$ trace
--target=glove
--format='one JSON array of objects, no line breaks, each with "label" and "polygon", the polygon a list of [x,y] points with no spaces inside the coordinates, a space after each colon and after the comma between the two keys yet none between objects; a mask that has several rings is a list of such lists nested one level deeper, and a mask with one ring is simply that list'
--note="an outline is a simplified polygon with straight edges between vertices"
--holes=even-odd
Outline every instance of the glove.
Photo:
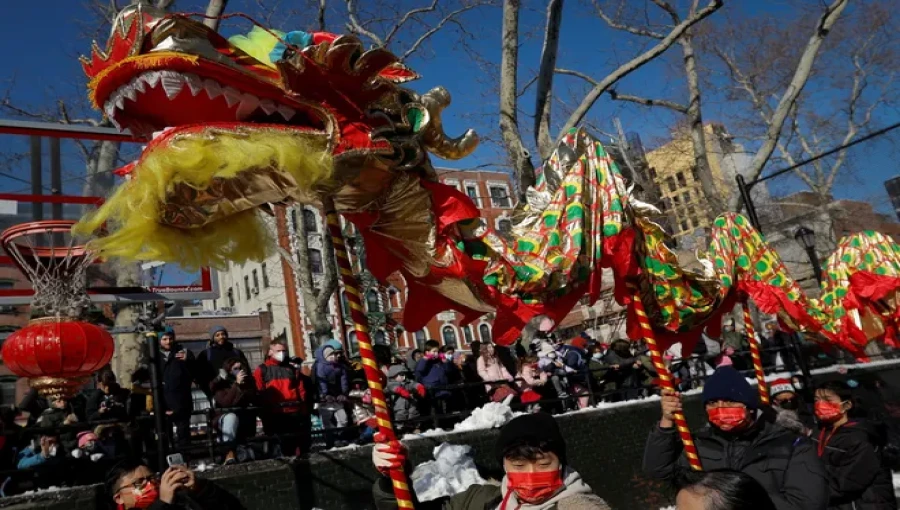
[{"label": "glove", "polygon": [[425,398],[427,394],[427,391],[424,385],[420,384],[416,384],[416,390],[418,394],[421,398]]},{"label": "glove", "polygon": [[372,450],[372,460],[374,465],[383,475],[387,475],[390,470],[402,468],[405,464],[407,460],[407,450],[405,446],[397,440],[384,442],[384,435],[379,433],[375,435],[376,443]]},{"label": "glove", "polygon": [[84,453],[81,449],[76,449],[71,452],[71,456],[76,459],[78,459],[82,457]]},{"label": "glove", "polygon": [[95,453],[90,455],[90,459],[93,463],[98,461],[104,457],[104,453]]},{"label": "glove", "polygon": [[400,387],[399,387],[395,389],[395,393],[402,397],[402,398],[409,399],[413,396],[404,388]]}]

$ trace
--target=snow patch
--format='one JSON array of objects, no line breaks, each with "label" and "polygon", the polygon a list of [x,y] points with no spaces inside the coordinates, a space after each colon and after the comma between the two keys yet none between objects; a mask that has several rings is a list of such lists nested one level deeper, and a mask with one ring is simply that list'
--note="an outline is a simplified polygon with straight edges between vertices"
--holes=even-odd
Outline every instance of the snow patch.
[{"label": "snow patch", "polygon": [[892,474],[893,485],[896,497],[900,499],[900,473],[896,472]]},{"label": "snow patch", "polygon": [[501,427],[509,421],[516,417],[525,413],[514,413],[508,405],[502,403],[490,402],[472,412],[470,416],[463,421],[454,426],[454,431],[458,432]]},{"label": "snow patch", "polygon": [[428,461],[416,467],[411,476],[414,490],[419,500],[423,502],[451,496],[463,492],[473,485],[487,483],[480,475],[470,454],[472,448],[467,445],[455,445],[448,443],[443,443],[433,450],[434,461]]}]

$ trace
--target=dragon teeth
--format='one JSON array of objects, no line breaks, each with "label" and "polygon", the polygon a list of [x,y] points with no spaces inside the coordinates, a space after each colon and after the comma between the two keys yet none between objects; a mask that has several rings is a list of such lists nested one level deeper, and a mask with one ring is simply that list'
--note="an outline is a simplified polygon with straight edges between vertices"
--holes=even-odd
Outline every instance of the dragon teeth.
[{"label": "dragon teeth", "polygon": [[259,102],[259,108],[263,110],[267,115],[269,115],[276,111],[277,108],[273,101],[268,99],[264,99]]},{"label": "dragon teeth", "polygon": [[225,98],[228,107],[230,107],[237,103],[242,101],[243,95],[239,90],[229,86],[224,88],[222,92]]},{"label": "dragon teeth", "polygon": [[148,72],[141,75],[140,79],[146,83],[152,88],[155,88],[158,84],[160,80],[161,76],[159,72]]},{"label": "dragon teeth", "polygon": [[192,96],[197,96],[203,89],[204,91],[203,80],[199,76],[192,74],[185,74],[185,80],[191,92]]},{"label": "dragon teeth", "polygon": [[215,81],[210,79],[203,80],[203,88],[207,93],[210,99],[214,99],[219,96],[223,93],[222,87],[219,83]]},{"label": "dragon teeth", "polygon": [[241,100],[241,102],[236,112],[236,119],[240,121],[245,120],[260,106],[260,102],[259,98],[251,94],[244,94]]},{"label": "dragon teeth", "polygon": [[283,117],[285,121],[289,121],[296,113],[294,109],[284,105],[278,105],[277,110],[282,117]]},{"label": "dragon teeth", "polygon": [[161,83],[167,97],[171,100],[175,98],[181,91],[185,83],[184,78],[180,75],[176,74],[172,75],[166,74],[161,77]]}]

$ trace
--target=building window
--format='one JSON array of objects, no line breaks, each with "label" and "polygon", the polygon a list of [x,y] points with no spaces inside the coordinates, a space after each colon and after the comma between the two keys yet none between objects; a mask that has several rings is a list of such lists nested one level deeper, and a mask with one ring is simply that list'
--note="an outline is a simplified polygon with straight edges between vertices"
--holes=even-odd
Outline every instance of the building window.
[{"label": "building window", "polygon": [[674,206],[678,207],[677,206],[681,205],[681,201],[680,197],[676,195],[672,197],[672,201],[674,205]]},{"label": "building window", "polygon": [[487,324],[481,324],[479,327],[479,331],[481,338],[482,343],[492,343],[490,328]]},{"label": "building window", "polygon": [[511,207],[511,202],[506,188],[502,186],[489,186],[489,190],[491,198],[492,206],[496,208],[507,208]]},{"label": "building window", "polygon": [[388,345],[384,331],[378,330],[377,330],[374,335],[374,343],[377,345]]},{"label": "building window", "polygon": [[680,223],[680,227],[682,232],[687,232],[689,229],[689,222],[685,220],[682,220]]},{"label": "building window", "polygon": [[348,334],[350,357],[355,357],[359,352],[359,347],[357,335],[356,331],[352,331]]},{"label": "building window", "polygon": [[426,334],[424,330],[420,330],[415,332],[415,338],[416,348],[423,350],[425,345],[426,339]]},{"label": "building window", "polygon": [[249,276],[244,275],[245,300],[249,300],[251,295],[250,289],[250,285]]},{"label": "building window", "polygon": [[366,301],[367,307],[369,312],[381,312],[380,302],[378,294],[375,290],[369,290],[366,294]]},{"label": "building window", "polygon": [[670,192],[674,192],[677,189],[676,184],[674,177],[669,176],[666,180],[667,185]]},{"label": "building window", "polygon": [[662,202],[663,202],[663,206],[666,211],[667,209],[667,211],[672,209],[672,202],[670,198],[664,198]]},{"label": "building window", "polygon": [[501,219],[498,223],[498,229],[501,233],[508,234],[512,232],[512,225],[510,220],[506,219]]},{"label": "building window", "polygon": [[401,338],[403,338],[403,328],[400,326],[396,326],[393,331],[394,335],[394,342],[397,346],[401,344]]},{"label": "building window", "polygon": [[290,219],[292,228],[294,232],[297,232],[298,223],[297,222],[297,213],[296,209],[291,209],[291,217]]},{"label": "building window", "polygon": [[687,208],[687,213],[689,217],[694,218],[696,217],[696,209],[693,205],[688,207]]},{"label": "building window", "polygon": [[391,308],[397,309],[401,308],[400,299],[400,294],[399,290],[393,287],[388,288],[389,301]]},{"label": "building window", "polygon": [[302,214],[303,218],[304,226],[307,232],[318,232],[316,216],[314,212],[307,209],[303,209]]},{"label": "building window", "polygon": [[263,286],[264,290],[269,288],[269,271],[266,267],[266,263],[264,261],[262,264]]},{"label": "building window", "polygon": [[676,175],[677,182],[680,187],[683,187],[687,185],[685,176],[683,172],[678,172]]},{"label": "building window", "polygon": [[465,191],[467,195],[476,205],[476,206],[480,205],[478,198],[478,192],[476,184],[465,184]]},{"label": "building window", "polygon": [[346,292],[341,292],[341,309],[346,321],[349,317],[350,309],[348,300]]},{"label": "building window", "polygon": [[682,196],[683,201],[687,204],[688,203],[691,201],[691,196],[690,192],[684,192]]},{"label": "building window", "polygon": [[473,340],[473,335],[472,331],[471,326],[466,326],[462,328],[464,337],[464,342],[468,345],[472,344]]},{"label": "building window", "polygon": [[448,347],[451,347],[455,349],[458,347],[458,343],[457,334],[455,330],[452,326],[447,325],[442,328],[442,334],[443,344]]},{"label": "building window", "polygon": [[229,288],[227,292],[228,306],[234,309],[235,305],[234,293],[232,288]]},{"label": "building window", "polygon": [[252,274],[253,286],[254,290],[258,290],[259,289],[259,285],[258,272],[255,268],[253,271],[252,269]]},{"label": "building window", "polygon": [[690,171],[695,182],[699,182],[700,180],[699,176],[698,169],[696,166],[692,166]]},{"label": "building window", "polygon": [[655,181],[657,178],[657,172],[655,168],[654,167],[650,167],[649,170],[649,174],[651,179]]},{"label": "building window", "polygon": [[319,274],[323,273],[322,256],[321,251],[317,249],[309,249],[309,263],[311,272],[315,274]]}]

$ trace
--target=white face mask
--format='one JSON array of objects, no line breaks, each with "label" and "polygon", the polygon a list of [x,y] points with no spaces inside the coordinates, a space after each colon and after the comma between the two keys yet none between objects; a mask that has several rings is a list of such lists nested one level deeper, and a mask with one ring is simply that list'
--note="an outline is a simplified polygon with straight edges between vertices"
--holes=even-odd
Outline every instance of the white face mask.
[{"label": "white face mask", "polygon": [[272,357],[274,359],[279,363],[284,361],[285,357],[285,353],[284,351],[280,351],[275,353]]},{"label": "white face mask", "polygon": [[55,457],[57,455],[58,451],[58,446],[56,445],[54,445],[49,448],[49,454],[51,457]]}]

